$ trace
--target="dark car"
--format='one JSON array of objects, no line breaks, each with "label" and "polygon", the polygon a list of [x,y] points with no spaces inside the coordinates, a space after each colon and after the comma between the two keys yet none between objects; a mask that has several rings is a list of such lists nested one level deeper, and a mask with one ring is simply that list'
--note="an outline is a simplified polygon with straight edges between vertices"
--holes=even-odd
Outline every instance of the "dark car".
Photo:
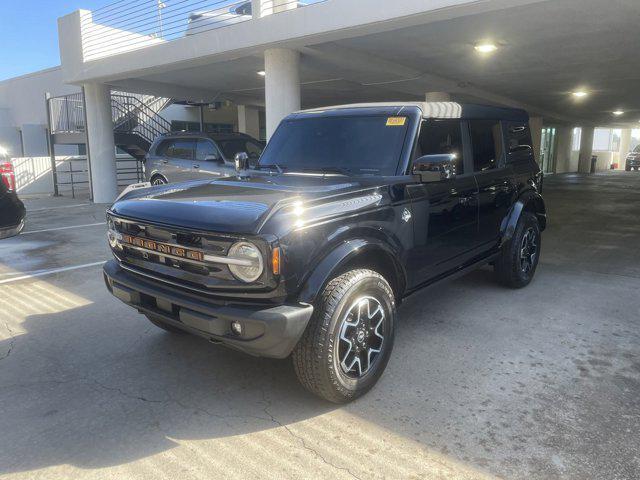
[{"label": "dark car", "polygon": [[256,164],[264,147],[263,143],[247,135],[240,133],[219,134],[207,133],[174,132],[157,138],[153,143],[145,159],[145,177],[152,185],[158,185],[194,179],[222,177],[235,174],[234,157],[239,152],[246,152],[252,164]]},{"label": "dark car", "polygon": [[372,104],[325,108],[292,114],[283,120],[262,154],[257,170],[241,170],[236,176],[219,180],[143,189],[126,194],[108,210],[109,240],[115,258],[103,267],[107,287],[115,296],[147,316],[155,325],[173,332],[188,332],[257,356],[284,358],[291,355],[299,379],[308,390],[333,402],[349,402],[373,386],[385,368],[393,347],[397,305],[409,294],[487,264],[493,264],[499,282],[513,288],[524,287],[532,280],[540,257],[541,233],[546,224],[545,206],[540,191],[542,176],[534,159],[527,113],[520,110],[450,103]]},{"label": "dark car", "polygon": [[26,210],[23,204],[16,194],[16,183],[12,164],[9,162],[0,163],[0,239],[12,236],[17,235],[23,230],[25,223]]},{"label": "dark car", "polygon": [[627,171],[636,170],[640,170],[640,145],[637,145],[632,151],[627,154],[626,159],[625,170]]}]

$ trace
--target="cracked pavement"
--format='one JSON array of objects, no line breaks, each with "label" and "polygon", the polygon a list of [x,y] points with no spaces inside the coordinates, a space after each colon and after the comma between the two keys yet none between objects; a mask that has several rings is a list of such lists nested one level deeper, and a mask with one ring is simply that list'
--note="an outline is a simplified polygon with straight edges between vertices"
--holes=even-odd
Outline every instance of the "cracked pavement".
[{"label": "cracked pavement", "polygon": [[[533,285],[521,291],[506,290],[496,285],[488,268],[410,298],[402,305],[394,353],[380,383],[366,396],[347,406],[330,405],[312,396],[298,385],[290,362],[253,358],[189,336],[164,333],[107,293],[98,266],[0,285],[0,477],[9,479],[214,478],[237,479],[581,479],[590,478],[631,479],[640,477],[640,295],[640,261],[633,246],[640,243],[640,221],[631,206],[640,202],[640,175],[615,173],[591,176],[556,175],[544,181],[551,225],[543,237],[542,262]],[[84,228],[38,233],[0,241],[0,278],[5,279],[25,273],[108,259],[104,225]],[[28,231],[100,221],[104,206],[89,205],[45,211],[37,209],[74,202],[52,198],[28,200]]]}]

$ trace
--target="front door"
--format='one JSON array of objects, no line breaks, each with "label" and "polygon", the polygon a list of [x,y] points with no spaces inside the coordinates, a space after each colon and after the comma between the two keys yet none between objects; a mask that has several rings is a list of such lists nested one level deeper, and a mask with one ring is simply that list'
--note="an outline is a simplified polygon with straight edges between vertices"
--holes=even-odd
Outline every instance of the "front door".
[{"label": "front door", "polygon": [[476,181],[469,165],[469,160],[463,140],[463,123],[459,120],[425,120],[422,125],[415,157],[433,154],[453,154],[457,156],[456,176],[449,180],[411,185],[409,189],[414,216],[414,228],[415,246],[409,270],[413,273],[414,286],[426,282],[463,263],[467,260],[475,244],[477,235],[477,218],[478,210]]}]

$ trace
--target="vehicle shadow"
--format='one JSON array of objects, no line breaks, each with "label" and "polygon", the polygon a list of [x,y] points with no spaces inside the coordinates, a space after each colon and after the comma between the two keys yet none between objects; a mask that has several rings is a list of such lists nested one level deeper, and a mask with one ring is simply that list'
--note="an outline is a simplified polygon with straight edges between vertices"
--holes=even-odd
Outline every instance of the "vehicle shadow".
[{"label": "vehicle shadow", "polygon": [[96,303],[59,313],[29,316],[19,327],[27,332],[0,342],[0,475],[43,468],[52,465],[69,464],[83,468],[97,468],[122,464],[171,449],[179,439],[208,439],[234,436],[289,424],[328,412],[336,407],[311,396],[297,383],[291,362],[255,358],[185,335],[166,333],[144,320],[120,322],[96,311]]}]

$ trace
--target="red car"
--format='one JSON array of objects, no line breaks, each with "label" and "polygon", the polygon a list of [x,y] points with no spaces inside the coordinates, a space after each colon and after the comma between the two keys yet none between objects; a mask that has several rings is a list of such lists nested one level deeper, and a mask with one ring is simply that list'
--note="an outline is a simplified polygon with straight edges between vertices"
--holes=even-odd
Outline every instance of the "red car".
[{"label": "red car", "polygon": [[15,176],[12,164],[7,161],[0,161],[0,239],[12,236],[17,235],[23,230],[25,223],[26,210],[24,205],[17,196]]}]

